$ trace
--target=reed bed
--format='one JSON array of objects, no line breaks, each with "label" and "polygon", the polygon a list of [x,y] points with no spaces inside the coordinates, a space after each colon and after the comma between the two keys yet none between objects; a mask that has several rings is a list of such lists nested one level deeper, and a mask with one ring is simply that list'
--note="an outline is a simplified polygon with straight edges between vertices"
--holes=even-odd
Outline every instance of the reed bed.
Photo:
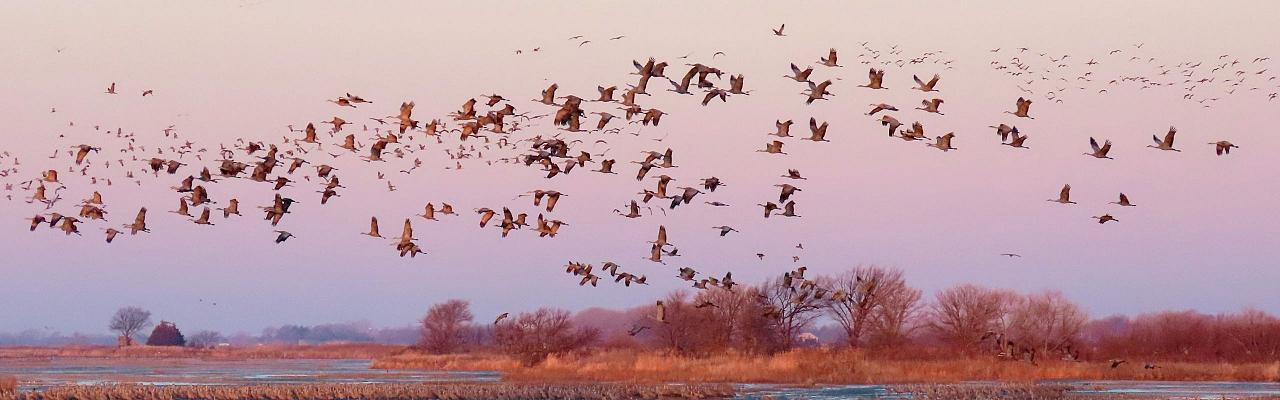
[{"label": "reed bed", "polygon": [[114,385],[76,385],[60,386],[37,392],[25,392],[7,396],[6,400],[295,400],[415,400],[436,399],[459,400],[574,399],[584,400],[641,399],[697,399],[730,398],[736,394],[731,385],[660,385],[638,384],[533,384],[511,383],[462,383],[428,384],[324,384],[233,386],[164,386],[120,384]]},{"label": "reed bed", "polygon": [[[1069,392],[1074,388],[1068,385],[1046,384],[923,384],[901,385],[890,387],[890,391],[897,394],[906,395],[913,399],[928,400],[970,400],[981,399],[1024,400],[1084,399],[1089,397],[1079,397]],[[1108,400],[1113,400],[1118,397],[1112,396]]]},{"label": "reed bed", "polygon": [[3,396],[16,394],[17,390],[17,379],[12,376],[0,376],[0,396]]},{"label": "reed bed", "polygon": [[771,383],[788,384],[859,384],[948,383],[971,381],[1033,382],[1049,380],[1145,380],[1168,381],[1235,381],[1280,382],[1280,363],[1225,364],[1201,363],[1160,364],[1159,369],[1145,369],[1140,365],[1126,364],[1114,369],[1104,362],[1045,361],[1035,365],[1023,362],[1004,361],[987,358],[928,360],[889,360],[869,357],[861,352],[844,349],[803,349],[769,356],[734,354],[723,354],[704,357],[682,357],[664,353],[632,350],[615,350],[573,355],[558,355],[532,367],[524,367],[516,359],[500,354],[435,355],[407,353],[377,359],[372,367],[380,369],[482,370],[502,372],[504,380],[531,382],[560,381],[669,382]]},{"label": "reed bed", "polygon": [[134,346],[126,347],[104,346],[25,347],[0,347],[0,360],[9,359],[35,359],[57,357],[100,358],[191,358],[221,360],[267,359],[371,359],[389,356],[405,350],[403,346],[361,343],[357,344],[282,345],[262,345],[205,349],[163,346]]}]

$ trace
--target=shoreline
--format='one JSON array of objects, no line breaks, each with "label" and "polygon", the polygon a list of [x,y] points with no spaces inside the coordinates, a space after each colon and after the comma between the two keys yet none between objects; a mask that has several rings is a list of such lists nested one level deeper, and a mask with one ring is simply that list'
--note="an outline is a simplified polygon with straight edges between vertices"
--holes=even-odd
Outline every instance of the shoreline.
[{"label": "shoreline", "polygon": [[986,358],[892,359],[847,349],[804,349],[769,355],[719,354],[702,357],[687,357],[646,350],[598,350],[552,356],[537,365],[526,366],[511,356],[496,353],[424,354],[400,346],[380,345],[319,345],[315,346],[261,346],[202,349],[139,347],[122,349],[103,347],[46,347],[0,348],[0,364],[40,363],[52,360],[85,360],[89,363],[163,364],[188,360],[223,362],[315,359],[320,360],[356,359],[369,362],[369,371],[495,372],[503,383],[565,383],[606,382],[635,384],[712,383],[793,385],[920,384],[951,384],[964,382],[1051,383],[1067,381],[1274,382],[1280,382],[1280,361],[1268,363],[1158,363],[1155,369],[1143,369],[1143,363],[1133,362],[1112,369],[1106,361],[1043,361],[1037,364]]}]

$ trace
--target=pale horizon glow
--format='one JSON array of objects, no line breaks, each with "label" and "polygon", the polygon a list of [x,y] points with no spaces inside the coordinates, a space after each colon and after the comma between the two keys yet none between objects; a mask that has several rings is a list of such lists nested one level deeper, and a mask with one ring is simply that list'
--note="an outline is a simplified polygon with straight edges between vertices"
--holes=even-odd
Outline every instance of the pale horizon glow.
[{"label": "pale horizon glow", "polygon": [[[1060,290],[1095,317],[1173,309],[1225,312],[1251,307],[1279,314],[1280,189],[1274,176],[1280,101],[1265,98],[1276,89],[1277,62],[1249,63],[1256,57],[1280,56],[1272,40],[1280,30],[1280,3],[1260,1],[1205,4],[1088,1],[1065,4],[902,2],[870,6],[839,2],[774,3],[480,2],[167,2],[129,3],[16,2],[0,15],[0,73],[6,122],[0,148],[21,158],[21,172],[0,183],[33,179],[45,168],[60,167],[70,185],[57,209],[64,213],[95,189],[106,197],[109,223],[82,223],[83,238],[48,230],[28,232],[24,219],[44,210],[22,201],[25,191],[0,204],[0,333],[42,328],[103,334],[116,307],[138,305],[188,331],[257,332],[268,326],[366,320],[377,326],[411,325],[433,303],[456,297],[470,300],[477,318],[547,306],[577,309],[642,305],[688,284],[673,277],[685,265],[752,285],[794,267],[793,253],[814,273],[834,273],[863,263],[899,267],[928,300],[937,290],[966,282],[1021,291]],[[348,188],[327,205],[319,206],[319,182],[303,182],[282,191],[302,202],[281,226],[299,237],[279,246],[256,208],[270,203],[271,188],[241,180],[209,186],[214,199],[240,198],[243,217],[200,227],[172,214],[178,195],[169,189],[188,173],[94,186],[67,170],[66,148],[83,142],[115,149],[121,143],[92,127],[138,133],[140,144],[165,143],[162,129],[173,124],[184,139],[211,149],[202,165],[213,167],[217,147],[242,137],[279,143],[295,127],[342,115],[355,133],[370,118],[394,114],[400,101],[416,101],[419,120],[440,117],[481,94],[502,93],[521,111],[552,111],[529,100],[554,81],[563,93],[595,98],[597,86],[633,84],[631,60],[670,60],[669,77],[684,73],[684,62],[703,62],[746,77],[749,94],[702,107],[655,79],[641,104],[669,111],[661,126],[634,135],[575,134],[586,143],[606,138],[619,175],[588,173],[598,164],[549,181],[537,169],[472,161],[456,173],[432,140],[421,173],[399,174],[406,160],[382,167],[399,189],[389,194],[371,166],[349,157],[333,161]],[[1018,80],[991,69],[990,60],[1012,57],[1020,46],[1032,53],[1071,54],[1072,71],[1092,70],[1101,77],[1159,73],[1154,66],[1107,54],[1117,48],[1168,64],[1238,58],[1250,70],[1273,69],[1254,78],[1261,89],[1221,96],[1211,109],[1183,99],[1181,86],[1142,90],[1093,81],[1092,90],[1068,91],[1060,103],[1020,91]],[[678,168],[663,171],[685,186],[715,175],[729,185],[671,212],[630,220],[611,213],[654,182],[632,179],[640,150],[675,149]],[[476,227],[475,207],[507,207],[537,215],[525,191],[552,188],[568,194],[550,215],[570,223],[554,240],[521,230],[504,239],[493,229]],[[891,138],[865,112],[878,101],[899,106],[898,119],[924,122],[932,136],[954,130],[956,151],[946,153]],[[856,58],[863,44],[886,51],[897,44],[906,56],[941,50],[954,69],[931,63],[888,67],[885,92],[864,89],[867,67]],[[651,286],[582,288],[563,270],[570,259],[598,264],[608,259],[649,277]],[[803,105],[799,84],[781,77],[789,63],[812,65],[832,47],[840,50],[843,68],[816,67],[816,79],[834,79],[832,100]],[[759,153],[776,119],[792,119],[802,135],[811,116],[830,122],[829,143],[789,140],[785,158]],[[763,218],[755,204],[775,198],[786,168],[799,168],[808,178],[796,198],[801,219]],[[428,255],[400,259],[387,242],[360,236],[374,214],[390,234],[409,216]],[[944,116],[910,110],[928,95],[912,90],[911,75],[940,74]],[[152,233],[103,243],[100,228],[127,223],[140,206],[149,207]],[[643,260],[659,223],[666,226],[683,254],[662,266]],[[1001,147],[988,125],[1015,123],[1030,136],[1028,151]],[[462,215],[431,223],[415,216],[427,201],[452,203]],[[1084,157],[1089,136],[1115,141],[1114,161]],[[1179,127],[1178,154],[1144,147],[1171,125]],[[1033,121],[1005,114],[1019,95],[1034,98]],[[354,110],[324,102],[346,91],[375,101]],[[1046,202],[1065,182],[1073,186],[1074,207]],[[1218,158],[1208,143],[1224,138],[1242,147]],[[1128,194],[1139,207],[1108,206],[1120,191]],[[1102,226],[1088,218],[1107,211],[1122,221]],[[709,227],[724,224],[743,231],[721,238]],[[788,36],[779,39],[768,32],[784,22]],[[731,203],[726,209],[700,205],[703,200]],[[565,39],[578,34],[593,42],[583,46]],[[89,159],[113,160],[121,155],[105,151]],[[115,81],[122,95],[102,94]],[[615,109],[588,103],[587,111]],[[554,134],[546,124],[530,130]]]}]

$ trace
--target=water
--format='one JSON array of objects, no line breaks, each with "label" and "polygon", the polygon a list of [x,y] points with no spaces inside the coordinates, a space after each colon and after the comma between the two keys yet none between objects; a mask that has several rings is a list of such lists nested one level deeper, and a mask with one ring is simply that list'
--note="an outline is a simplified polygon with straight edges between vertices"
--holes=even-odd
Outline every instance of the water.
[{"label": "water", "polygon": [[[237,360],[233,361],[178,359],[91,359],[57,358],[46,360],[0,360],[0,375],[13,375],[19,377],[21,390],[41,390],[55,385],[78,384],[130,383],[157,385],[235,385],[258,384],[443,382],[493,382],[501,379],[497,372],[372,370],[368,360]],[[1210,382],[1085,381],[1059,382],[1075,386],[1078,392],[1096,395],[1135,396],[1157,398],[1199,399],[1280,396],[1280,383]],[[813,400],[907,398],[893,393],[884,385],[840,385],[805,387],[775,385],[739,384],[742,399],[809,399]]]},{"label": "water", "polygon": [[232,361],[181,359],[153,359],[141,360],[119,359],[71,359],[59,358],[48,360],[24,360],[20,361],[0,360],[0,375],[13,375],[19,378],[22,390],[39,390],[50,386],[72,384],[132,383],[158,385],[234,385],[257,384],[338,383],[452,382],[480,382],[497,381],[500,377],[497,372],[377,370],[370,369],[370,361],[355,359],[333,360],[238,360]]}]

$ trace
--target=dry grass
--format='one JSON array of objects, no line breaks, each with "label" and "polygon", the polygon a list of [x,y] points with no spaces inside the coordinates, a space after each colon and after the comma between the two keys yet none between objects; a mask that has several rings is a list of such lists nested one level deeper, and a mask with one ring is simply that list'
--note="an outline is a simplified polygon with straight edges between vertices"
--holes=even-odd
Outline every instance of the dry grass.
[{"label": "dry grass", "polygon": [[395,400],[442,399],[461,400],[474,399],[495,400],[518,399],[640,399],[683,398],[687,399],[728,398],[735,394],[731,385],[654,385],[632,384],[530,384],[508,383],[429,383],[425,384],[317,384],[293,385],[213,386],[95,385],[73,385],[56,387],[40,392],[26,392],[6,398],[16,400],[163,400],[186,399],[221,400],[359,400],[364,399]]},{"label": "dry grass", "polygon": [[377,359],[373,368],[387,369],[490,370],[502,372],[505,380],[518,381],[715,382],[815,384],[949,383],[980,380],[1015,382],[1032,382],[1048,380],[1278,381],[1280,381],[1280,363],[1232,364],[1161,364],[1159,369],[1149,370],[1129,364],[1113,369],[1103,362],[1075,362],[1051,361],[1033,365],[1027,363],[984,359],[924,360],[889,360],[869,358],[857,351],[841,350],[805,349],[769,356],[755,356],[730,354],[693,358],[643,351],[605,351],[584,355],[554,356],[534,367],[523,367],[511,357],[493,354],[451,355],[438,356],[408,353]]},{"label": "dry grass", "polygon": [[17,381],[15,377],[11,376],[0,376],[0,396],[7,395],[14,395],[17,391]]},{"label": "dry grass", "polygon": [[361,344],[288,345],[266,345],[204,349],[162,346],[134,346],[122,348],[111,346],[18,347],[0,347],[0,360],[9,359],[25,359],[59,357],[96,358],[189,358],[221,360],[268,359],[371,359],[393,355],[404,350],[402,345]]}]

